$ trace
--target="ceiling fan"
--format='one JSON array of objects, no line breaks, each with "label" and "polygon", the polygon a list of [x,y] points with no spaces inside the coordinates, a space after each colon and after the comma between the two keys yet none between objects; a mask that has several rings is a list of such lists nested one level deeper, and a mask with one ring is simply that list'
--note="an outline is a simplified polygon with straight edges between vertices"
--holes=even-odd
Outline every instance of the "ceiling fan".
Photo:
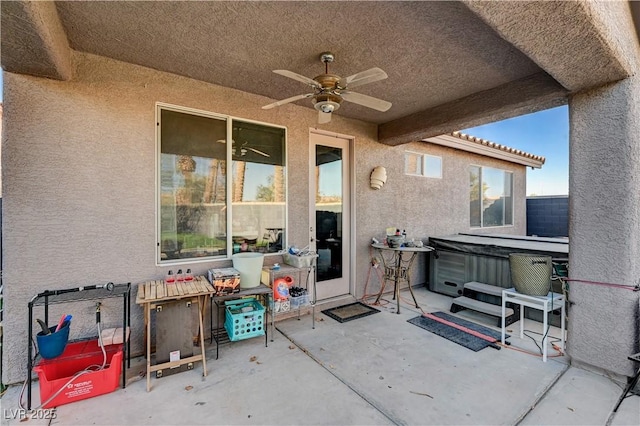
[{"label": "ceiling fan", "polygon": [[[235,139],[232,143],[232,156],[245,156],[249,150],[250,151],[268,158],[270,155],[264,152],[254,148],[248,146],[249,142],[247,140],[238,147]],[[226,143],[226,140],[220,139],[216,141],[219,143]]]},{"label": "ceiling fan", "polygon": [[312,79],[288,70],[274,70],[273,72],[309,85],[313,88],[313,92],[294,96],[263,106],[262,109],[269,109],[306,98],[311,98],[315,108],[318,112],[318,124],[328,123],[331,119],[331,114],[339,108],[343,100],[384,112],[393,105],[389,102],[359,93],[353,92],[349,89],[384,79],[388,77],[382,69],[375,67],[350,76],[345,78],[329,73],[328,64],[334,61],[335,55],[330,52],[325,52],[320,55],[320,59],[325,65],[325,73],[319,75]]}]

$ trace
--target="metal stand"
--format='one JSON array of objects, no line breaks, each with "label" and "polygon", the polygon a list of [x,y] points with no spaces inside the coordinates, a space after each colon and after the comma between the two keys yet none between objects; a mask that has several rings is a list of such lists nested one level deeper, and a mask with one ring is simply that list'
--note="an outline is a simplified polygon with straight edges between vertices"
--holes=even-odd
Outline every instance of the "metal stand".
[{"label": "metal stand", "polygon": [[[384,290],[386,281],[393,281],[394,285],[394,292],[393,299],[397,301],[397,314],[400,314],[400,285],[402,281],[407,282],[409,290],[412,296],[416,308],[420,308],[414,294],[410,281],[411,268],[418,252],[429,252],[434,250],[430,246],[420,247],[401,247],[393,248],[379,244],[373,244],[372,246],[380,251],[380,255],[384,269],[384,278],[382,287],[374,303],[378,304]],[[403,252],[410,252],[410,259],[403,259]],[[394,255],[385,257],[384,252],[385,250],[393,252]]]},{"label": "metal stand", "polygon": [[[638,383],[640,379],[640,366],[635,375],[625,389],[623,393],[617,402],[615,407],[613,410],[614,414],[616,412],[624,399],[628,396],[631,391]],[[640,363],[640,353],[637,353],[628,357],[628,359],[635,362]]]},{"label": "metal stand", "polygon": [[[315,310],[317,302],[317,289],[316,285],[317,281],[317,269],[315,263],[317,259],[315,257],[311,264],[311,269],[307,275],[307,280],[312,272],[313,274],[313,296],[311,301],[312,311],[312,329],[315,329]],[[308,287],[308,282],[307,285]]]},{"label": "metal stand", "polygon": [[[316,256],[311,261],[309,266],[295,266],[287,264],[281,266],[279,270],[263,268],[263,274],[268,272],[268,281],[272,289],[276,278],[282,277],[288,275],[294,275],[297,281],[296,286],[303,287],[307,290],[309,298],[309,304],[304,306],[300,305],[294,309],[292,306],[291,311],[283,312],[283,314],[289,313],[293,311],[297,311],[298,319],[300,319],[301,309],[306,306],[311,306],[312,310],[312,329],[315,329],[315,316],[316,294],[316,288],[317,274],[315,264]],[[270,306],[271,324],[271,341],[274,341],[274,319],[277,313],[275,307],[276,300],[272,300],[273,306]],[[309,287],[309,281],[313,273],[313,281],[312,288]],[[272,290],[271,295],[274,295]]]},{"label": "metal stand", "polygon": [[[268,327],[267,320],[271,314],[272,329],[273,334],[273,314],[270,308],[270,300],[272,293],[272,289],[264,284],[258,286],[253,288],[242,289],[238,292],[225,295],[216,296],[212,295],[210,309],[210,321],[211,339],[216,341],[216,360],[219,356],[219,346],[222,340],[226,335],[226,331],[222,325],[224,321],[221,317],[224,311],[225,301],[234,300],[247,296],[257,296],[261,297],[265,306],[265,324],[264,328],[265,332],[265,347],[268,347]],[[217,326],[214,330],[213,319],[213,304],[216,304],[216,310],[218,314],[217,319]]]},{"label": "metal stand", "polygon": [[127,363],[130,368],[130,339],[127,339],[127,329],[130,325],[130,283],[122,284],[117,284],[110,283],[103,285],[94,285],[69,289],[54,290],[52,291],[48,290],[38,294],[31,299],[28,304],[28,351],[27,355],[28,359],[27,384],[27,409],[31,410],[32,394],[32,371],[35,359],[32,355],[34,350],[33,345],[33,308],[39,306],[44,306],[44,323],[49,324],[49,305],[54,304],[68,303],[97,300],[119,297],[123,297],[123,349],[125,352],[122,361],[122,388],[126,388],[126,371]]}]

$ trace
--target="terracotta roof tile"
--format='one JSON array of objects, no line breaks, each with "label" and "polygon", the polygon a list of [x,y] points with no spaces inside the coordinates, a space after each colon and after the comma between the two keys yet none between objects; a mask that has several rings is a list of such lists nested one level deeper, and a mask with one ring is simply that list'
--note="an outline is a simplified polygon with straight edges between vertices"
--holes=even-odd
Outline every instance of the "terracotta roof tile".
[{"label": "terracotta roof tile", "polygon": [[499,150],[507,152],[527,158],[532,159],[539,161],[543,164],[545,163],[545,157],[533,154],[517,149],[513,148],[503,145],[484,139],[470,135],[465,134],[458,131],[450,133],[451,136],[464,140],[476,143],[493,148]]}]

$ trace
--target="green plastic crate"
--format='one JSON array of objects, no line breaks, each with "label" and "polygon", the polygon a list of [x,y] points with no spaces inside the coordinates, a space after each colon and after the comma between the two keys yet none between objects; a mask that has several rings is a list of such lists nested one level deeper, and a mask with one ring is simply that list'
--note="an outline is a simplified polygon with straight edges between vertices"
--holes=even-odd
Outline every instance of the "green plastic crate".
[{"label": "green plastic crate", "polygon": [[264,325],[265,309],[255,298],[247,298],[225,302],[225,322],[224,326],[231,341],[236,341],[264,335],[265,333]]}]

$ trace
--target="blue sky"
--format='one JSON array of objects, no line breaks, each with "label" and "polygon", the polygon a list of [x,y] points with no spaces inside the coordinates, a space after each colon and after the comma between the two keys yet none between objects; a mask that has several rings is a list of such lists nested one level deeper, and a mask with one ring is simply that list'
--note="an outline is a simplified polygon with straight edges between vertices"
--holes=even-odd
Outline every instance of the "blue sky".
[{"label": "blue sky", "polygon": [[514,148],[545,157],[546,161],[541,169],[527,169],[527,195],[564,195],[568,194],[569,129],[568,106],[562,106],[501,121],[463,130],[461,132]]},{"label": "blue sky", "polygon": [[[539,112],[476,127],[462,130],[462,132],[534,154],[544,156],[546,161],[542,168],[533,170],[527,168],[527,195],[568,195],[568,159],[569,155],[568,144],[568,106],[563,106]],[[2,75],[0,71],[0,102],[2,102]]]}]

